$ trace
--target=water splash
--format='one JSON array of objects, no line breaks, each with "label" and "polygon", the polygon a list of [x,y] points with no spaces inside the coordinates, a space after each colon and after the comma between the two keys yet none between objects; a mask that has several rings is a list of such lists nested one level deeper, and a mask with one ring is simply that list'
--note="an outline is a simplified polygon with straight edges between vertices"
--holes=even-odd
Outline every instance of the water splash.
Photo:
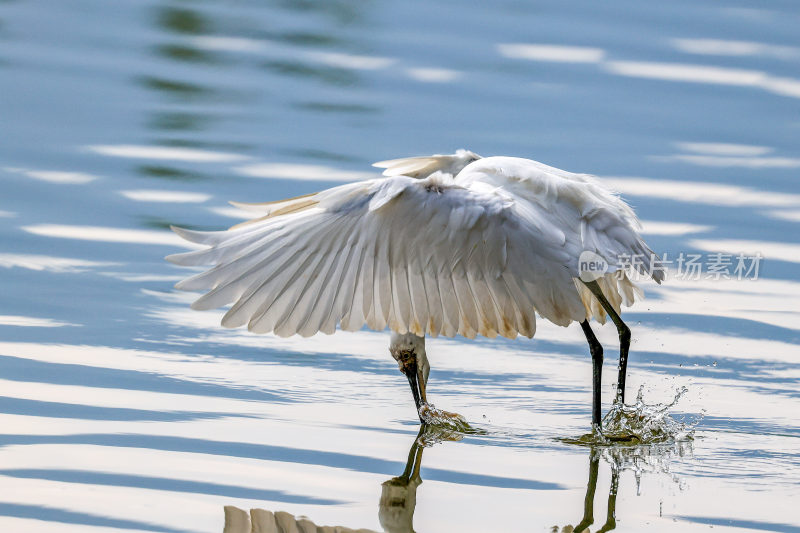
[{"label": "water splash", "polygon": [[568,443],[593,446],[627,445],[631,446],[660,444],[690,441],[694,438],[695,429],[702,418],[702,414],[691,421],[677,420],[670,415],[669,411],[676,406],[683,395],[689,390],[682,386],[676,393],[672,401],[665,404],[660,403],[648,404],[644,402],[644,385],[638,389],[635,404],[626,404],[617,399],[603,419],[600,426],[594,426],[591,434],[584,435],[576,439],[564,439]]},{"label": "water splash", "polygon": [[452,432],[463,435],[482,435],[487,433],[483,430],[472,427],[465,418],[458,414],[438,409],[432,404],[423,404],[419,409],[419,415],[423,423],[448,432]]},{"label": "water splash", "polygon": [[603,419],[599,436],[607,441],[634,444],[650,444],[691,440],[699,418],[689,423],[677,421],[668,413],[689,390],[685,387],[681,387],[676,393],[672,401],[666,404],[646,404],[643,399],[644,389],[642,385],[637,392],[636,403],[629,405],[617,400]]},{"label": "water splash", "polygon": [[[678,389],[670,403],[647,404],[644,400],[644,386],[638,389],[635,404],[625,404],[617,399],[602,421],[601,425],[593,427],[592,433],[573,439],[558,439],[563,442],[588,447],[593,461],[603,458],[610,466],[612,477],[612,485],[609,498],[615,497],[620,474],[624,471],[632,471],[636,481],[636,493],[640,493],[641,482],[644,474],[667,474],[681,491],[685,488],[685,481],[671,470],[673,460],[693,456],[693,445],[695,429],[703,417],[703,413],[691,420],[677,420],[668,413],[689,390],[685,387]],[[609,516],[613,518],[613,510]]]},{"label": "water splash", "polygon": [[693,457],[694,450],[692,439],[683,440],[658,443],[647,445],[606,446],[597,448],[601,456],[610,466],[613,475],[625,471],[633,472],[636,483],[636,494],[640,494],[641,481],[644,474],[667,474],[680,490],[685,489],[685,481],[671,470],[673,461]]}]

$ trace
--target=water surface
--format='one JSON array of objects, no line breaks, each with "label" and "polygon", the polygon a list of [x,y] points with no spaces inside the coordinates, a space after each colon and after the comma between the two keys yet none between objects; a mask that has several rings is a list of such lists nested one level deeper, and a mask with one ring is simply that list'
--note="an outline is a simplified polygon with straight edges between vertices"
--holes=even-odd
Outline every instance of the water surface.
[{"label": "water surface", "polygon": [[[225,506],[286,512],[322,524],[377,530],[397,528],[380,510],[388,491],[413,492],[416,531],[568,531],[592,515],[591,531],[612,526],[623,531],[800,531],[794,507],[800,496],[800,311],[800,193],[797,182],[800,167],[800,10],[792,2],[728,3],[701,1],[643,5],[636,2],[403,2],[52,1],[0,1],[0,477],[0,530],[38,532],[119,531],[222,532]],[[591,363],[581,330],[540,323],[535,340],[429,340],[431,400],[486,430],[486,434],[415,448],[418,428],[407,385],[387,351],[388,333],[366,331],[305,339],[262,337],[218,327],[221,312],[190,312],[191,295],[175,293],[171,285],[185,274],[162,260],[184,245],[166,229],[171,224],[204,229],[220,229],[241,220],[227,200],[264,201],[306,193],[372,175],[371,161],[463,148],[480,153],[526,156],[569,170],[596,173],[638,209],[651,247],[674,258],[681,253],[763,254],[758,280],[670,280],[662,286],[644,285],[649,299],[624,314],[633,331],[628,394],[643,386],[646,402],[668,402],[681,387],[689,389],[672,415],[692,419],[704,413],[692,443],[627,451],[580,447],[561,440],[586,433],[590,416]],[[616,332],[608,325],[596,329],[606,349],[604,409],[611,407]]]}]

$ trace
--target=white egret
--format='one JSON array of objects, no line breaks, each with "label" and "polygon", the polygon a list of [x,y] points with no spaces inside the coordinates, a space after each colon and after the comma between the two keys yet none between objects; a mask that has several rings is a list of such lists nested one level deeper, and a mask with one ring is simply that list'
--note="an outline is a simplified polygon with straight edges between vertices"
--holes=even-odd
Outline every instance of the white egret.
[{"label": "white egret", "polygon": [[[184,238],[208,248],[170,256],[166,259],[183,266],[212,265],[210,269],[176,284],[177,289],[208,291],[191,305],[202,310],[233,304],[221,320],[224,327],[246,326],[255,333],[274,333],[278,336],[332,334],[338,326],[343,330],[391,328],[390,352],[409,381],[420,418],[427,407],[426,386],[430,368],[425,351],[425,335],[533,337],[536,327],[536,313],[562,327],[578,321],[589,343],[593,364],[593,424],[600,424],[600,390],[603,353],[588,321],[593,317],[603,323],[608,314],[619,332],[620,352],[617,398],[623,401],[630,331],[620,317],[620,304],[630,305],[642,294],[628,276],[634,268],[660,282],[664,277],[658,260],[639,235],[640,226],[632,208],[590,176],[567,172],[532,160],[510,157],[481,157],[464,149],[453,154],[406,158],[380,162],[384,177],[343,185],[312,194],[274,202],[234,205],[260,213],[258,218],[215,233],[172,228]],[[588,252],[603,269],[582,277],[578,258]]]}]

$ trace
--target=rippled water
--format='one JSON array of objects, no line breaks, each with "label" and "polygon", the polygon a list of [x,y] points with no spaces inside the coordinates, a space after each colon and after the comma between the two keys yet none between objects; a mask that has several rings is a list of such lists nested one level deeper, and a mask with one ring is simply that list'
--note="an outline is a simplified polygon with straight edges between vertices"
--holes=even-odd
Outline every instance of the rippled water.
[{"label": "rippled water", "polygon": [[[412,524],[417,531],[577,531],[584,527],[634,531],[800,531],[795,505],[800,501],[800,271],[800,148],[800,10],[794,3],[636,2],[293,2],[138,0],[57,2],[2,0],[0,9],[0,530],[35,532],[137,531],[221,532],[227,507],[243,521],[251,509],[308,517],[313,523],[398,532]],[[274,200],[373,175],[371,161],[462,147],[481,153],[531,157],[562,168],[593,173],[622,192],[642,216],[649,244],[672,259],[683,253],[762,253],[759,280],[669,280],[662,286],[645,285],[649,299],[624,314],[633,331],[628,394],[643,386],[645,403],[668,403],[683,386],[689,391],[670,412],[678,422],[703,415],[692,440],[647,447],[584,447],[564,442],[589,430],[591,361],[580,329],[541,324],[534,341],[431,339],[429,397],[438,407],[463,414],[479,435],[421,435],[407,384],[387,352],[388,334],[366,331],[305,339],[261,337],[218,327],[221,312],[190,312],[191,296],[171,290],[183,273],[162,260],[184,244],[167,230],[169,224],[214,230],[236,223],[243,215],[225,202]],[[604,412],[611,407],[617,333],[608,325],[596,329],[606,348]]]}]

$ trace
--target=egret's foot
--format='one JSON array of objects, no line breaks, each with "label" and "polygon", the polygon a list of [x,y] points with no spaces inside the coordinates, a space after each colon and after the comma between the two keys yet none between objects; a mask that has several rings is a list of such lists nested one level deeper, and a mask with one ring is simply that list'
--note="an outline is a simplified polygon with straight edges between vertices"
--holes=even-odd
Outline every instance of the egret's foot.
[{"label": "egret's foot", "polygon": [[426,424],[465,433],[470,433],[474,431],[465,418],[458,414],[438,409],[433,404],[423,403],[419,408],[418,413],[421,421]]}]

